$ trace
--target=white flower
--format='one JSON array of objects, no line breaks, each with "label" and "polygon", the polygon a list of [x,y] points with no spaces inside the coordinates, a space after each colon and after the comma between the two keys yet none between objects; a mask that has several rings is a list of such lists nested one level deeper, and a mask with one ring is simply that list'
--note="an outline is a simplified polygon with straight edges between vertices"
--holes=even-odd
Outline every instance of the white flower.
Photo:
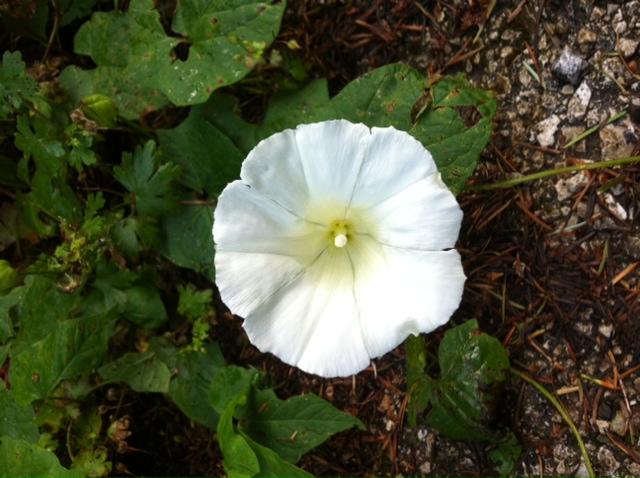
[{"label": "white flower", "polygon": [[431,331],[447,321],[460,304],[465,278],[458,252],[453,249],[463,215],[454,197],[442,181],[431,154],[413,137],[392,127],[369,129],[366,125],[337,120],[301,126],[278,133],[260,142],[249,154],[242,166],[241,179],[228,185],[220,197],[214,216],[213,234],[217,252],[215,258],[217,283],[223,300],[233,313],[244,317],[244,327],[252,343],[264,352],[271,352],[290,365],[325,377],[344,376],[356,373],[369,366],[370,359],[381,356],[404,341],[408,335]]}]

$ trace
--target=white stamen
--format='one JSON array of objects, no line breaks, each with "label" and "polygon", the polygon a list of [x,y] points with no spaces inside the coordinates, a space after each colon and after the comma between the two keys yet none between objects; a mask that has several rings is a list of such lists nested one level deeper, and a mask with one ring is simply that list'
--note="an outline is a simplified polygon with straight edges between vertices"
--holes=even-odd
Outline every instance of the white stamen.
[{"label": "white stamen", "polygon": [[346,234],[342,233],[335,236],[334,241],[334,245],[341,248],[345,246],[347,244],[348,240]]}]

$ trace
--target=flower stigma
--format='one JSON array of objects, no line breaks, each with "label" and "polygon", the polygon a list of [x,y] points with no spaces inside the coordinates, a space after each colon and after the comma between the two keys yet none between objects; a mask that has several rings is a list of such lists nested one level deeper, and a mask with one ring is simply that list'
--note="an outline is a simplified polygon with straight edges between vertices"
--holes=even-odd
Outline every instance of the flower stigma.
[{"label": "flower stigma", "polygon": [[348,224],[343,220],[338,220],[333,222],[330,228],[331,234],[334,239],[334,243],[335,247],[342,248],[346,246],[348,241]]}]

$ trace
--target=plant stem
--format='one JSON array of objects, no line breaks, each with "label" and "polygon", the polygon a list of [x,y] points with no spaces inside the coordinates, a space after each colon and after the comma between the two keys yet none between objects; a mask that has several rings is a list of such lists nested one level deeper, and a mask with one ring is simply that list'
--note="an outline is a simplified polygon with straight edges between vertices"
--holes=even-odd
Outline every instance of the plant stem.
[{"label": "plant stem", "polygon": [[569,426],[574,434],[581,450],[582,455],[590,477],[594,477],[596,476],[592,467],[585,445],[575,424],[561,403],[544,387],[538,382],[529,376],[512,367],[509,370],[515,375],[529,383],[539,390],[555,407],[559,412],[564,420]]},{"label": "plant stem", "polygon": [[578,171],[615,167],[640,162],[640,156],[636,156],[613,160],[590,163],[543,171],[536,173],[500,182],[475,186],[465,187],[464,190],[471,191],[478,191],[491,190],[510,187],[515,185],[561,174]]}]

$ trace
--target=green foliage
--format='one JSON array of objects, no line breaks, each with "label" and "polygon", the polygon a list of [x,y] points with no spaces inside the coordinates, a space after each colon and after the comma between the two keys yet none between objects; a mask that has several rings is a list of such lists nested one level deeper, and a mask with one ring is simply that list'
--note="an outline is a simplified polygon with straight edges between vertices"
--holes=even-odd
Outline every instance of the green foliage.
[{"label": "green foliage", "polygon": [[[248,0],[181,1],[169,16],[151,0],[128,1],[126,11],[106,9],[98,0],[38,2],[32,15],[2,10],[2,21],[13,32],[46,43],[58,33],[47,28],[77,25],[75,52],[92,58],[95,69],[67,66],[59,75],[43,64],[41,85],[28,74],[20,52],[5,52],[0,67],[0,186],[4,198],[0,208],[0,251],[9,255],[0,262],[0,366],[9,388],[0,380],[0,474],[20,476],[105,476],[112,473],[114,449],[127,443],[127,418],[118,411],[104,415],[104,391],[118,385],[134,393],[163,393],[192,421],[215,430],[229,476],[310,476],[295,465],[304,455],[336,433],[365,425],[312,394],[279,399],[264,373],[227,363],[212,331],[216,323],[214,292],[205,282],[214,280],[213,210],[217,196],[227,184],[237,178],[246,153],[268,135],[304,123],[340,117],[372,126],[391,126],[408,131],[431,150],[449,187],[457,193],[471,174],[490,134],[496,102],[485,92],[472,88],[463,77],[430,79],[406,65],[391,65],[370,72],[330,99],[326,79],[312,80],[293,40],[272,47],[286,4]],[[514,437],[496,435],[487,427],[496,384],[504,379],[505,350],[469,323],[448,333],[440,348],[440,378],[426,376],[427,356],[422,341],[407,341],[410,417],[413,422],[426,410],[426,422],[457,437],[492,440],[491,456],[503,474],[520,454]],[[270,96],[263,123],[251,124],[240,115],[239,101],[226,87],[237,83],[235,91],[280,91]],[[251,82],[242,80],[253,71]]]},{"label": "green foliage", "polygon": [[170,163],[159,165],[155,142],[149,141],[142,147],[136,147],[134,154],[124,153],[122,161],[123,165],[114,169],[114,178],[127,188],[133,195],[127,199],[138,215],[145,218],[169,215],[177,209],[177,190],[174,185],[181,173],[180,168]]},{"label": "green foliage", "polygon": [[36,81],[29,76],[25,76],[25,64],[22,60],[22,56],[19,51],[12,53],[6,50],[3,55],[3,60],[0,69],[0,119],[5,119],[12,113],[20,109],[24,100],[32,98],[37,91],[38,87]]},{"label": "green foliage", "polygon": [[[61,80],[68,90],[75,105],[83,98],[97,92],[115,100],[122,116],[131,119],[165,106],[170,102],[177,105],[188,105],[201,103],[207,100],[213,91],[239,81],[262,62],[265,49],[273,42],[284,11],[285,2],[273,5],[268,2],[240,0],[179,2],[171,28],[178,36],[170,37],[165,34],[159,14],[151,0],[139,0],[130,4],[128,11],[97,12],[80,28],[75,39],[75,53],[90,56],[98,66],[92,70],[84,70],[73,66],[66,69],[61,76]],[[179,48],[189,52],[186,59],[179,58]]]},{"label": "green foliage", "polygon": [[[427,424],[454,438],[460,439],[489,440],[495,439],[489,425],[497,385],[505,380],[509,362],[506,352],[498,340],[486,334],[480,333],[476,320],[470,320],[446,332],[440,346],[438,355],[441,372],[437,380],[426,375],[418,376],[412,369],[412,377],[415,381],[409,384],[411,388],[411,406],[416,407],[419,414],[429,402],[432,406],[427,415]],[[412,410],[411,420],[415,423],[415,412]]]},{"label": "green foliage", "polygon": [[447,331],[440,345],[438,357],[440,376],[436,380],[425,373],[427,353],[422,338],[412,337],[407,342],[407,373],[410,395],[407,411],[410,423],[415,427],[419,416],[427,409],[426,424],[453,438],[491,442],[495,446],[490,455],[501,477],[510,473],[521,453],[521,447],[512,433],[498,433],[489,427],[496,396],[509,368],[509,360],[505,350],[498,340],[479,331],[477,320],[470,320]]},{"label": "green foliage", "polygon": [[[364,425],[356,418],[339,411],[331,405],[314,395],[294,397],[285,401],[278,399],[272,389],[263,389],[260,385],[262,376],[254,371],[233,367],[229,367],[214,379],[211,385],[211,401],[215,409],[222,412],[217,431],[224,458],[224,467],[229,476],[312,476],[293,465],[302,455],[325,441],[331,435],[355,426],[364,429]],[[238,420],[237,426],[233,418]]]},{"label": "green foliage", "polygon": [[0,475],[4,476],[25,477],[35,476],[44,477],[78,477],[83,476],[76,472],[68,470],[61,466],[59,461],[55,454],[39,446],[20,439],[14,439],[8,436],[0,437]]}]

